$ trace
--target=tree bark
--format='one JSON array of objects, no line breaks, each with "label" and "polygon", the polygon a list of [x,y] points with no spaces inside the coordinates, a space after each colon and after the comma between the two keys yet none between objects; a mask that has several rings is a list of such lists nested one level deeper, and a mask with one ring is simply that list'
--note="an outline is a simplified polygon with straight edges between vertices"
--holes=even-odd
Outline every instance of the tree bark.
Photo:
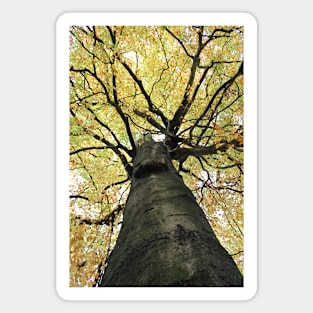
[{"label": "tree bark", "polygon": [[232,258],[220,244],[201,209],[192,194],[176,171],[171,162],[166,146],[161,143],[146,142],[138,148],[134,163],[131,189],[126,205],[122,227],[114,249],[109,258],[107,266],[100,285],[101,287],[110,286],[208,286],[214,287],[243,286],[243,278]]}]

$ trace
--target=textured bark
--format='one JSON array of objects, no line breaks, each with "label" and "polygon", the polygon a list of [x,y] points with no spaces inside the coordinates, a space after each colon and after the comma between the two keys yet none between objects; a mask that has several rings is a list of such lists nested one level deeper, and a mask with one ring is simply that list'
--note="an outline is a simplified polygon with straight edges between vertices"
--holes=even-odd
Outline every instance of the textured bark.
[{"label": "textured bark", "polygon": [[138,150],[134,162],[134,168],[130,193],[126,205],[123,224],[116,245],[109,258],[107,267],[100,286],[213,286],[243,286],[243,278],[232,258],[220,244],[209,224],[202,210],[196,202],[192,194],[176,171],[172,164],[166,148],[162,143],[145,142]]}]

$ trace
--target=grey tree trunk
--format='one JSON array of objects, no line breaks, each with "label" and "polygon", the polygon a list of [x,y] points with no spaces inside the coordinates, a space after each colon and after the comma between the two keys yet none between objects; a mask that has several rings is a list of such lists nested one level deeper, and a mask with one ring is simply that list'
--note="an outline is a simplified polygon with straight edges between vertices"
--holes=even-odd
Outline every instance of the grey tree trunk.
[{"label": "grey tree trunk", "polygon": [[223,286],[243,286],[243,278],[232,258],[220,244],[201,209],[173,166],[166,148],[162,143],[147,142],[139,147],[135,158],[131,189],[125,208],[123,224],[116,245],[109,258],[107,267],[101,282],[100,287],[111,286],[210,286],[214,287]]}]

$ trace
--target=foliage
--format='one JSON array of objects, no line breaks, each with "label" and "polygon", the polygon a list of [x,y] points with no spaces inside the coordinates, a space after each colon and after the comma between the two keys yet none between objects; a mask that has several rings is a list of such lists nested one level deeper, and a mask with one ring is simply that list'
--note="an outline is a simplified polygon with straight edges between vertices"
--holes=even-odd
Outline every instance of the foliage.
[{"label": "foliage", "polygon": [[95,286],[104,268],[107,257],[114,246],[122,221],[123,211],[130,185],[133,158],[136,152],[136,135],[150,132],[156,141],[165,141],[175,166],[203,209],[218,238],[243,272],[243,129],[244,123],[243,100],[243,27],[201,26],[151,27],[127,26],[72,26],[69,33],[70,51],[70,178],[70,286]]}]

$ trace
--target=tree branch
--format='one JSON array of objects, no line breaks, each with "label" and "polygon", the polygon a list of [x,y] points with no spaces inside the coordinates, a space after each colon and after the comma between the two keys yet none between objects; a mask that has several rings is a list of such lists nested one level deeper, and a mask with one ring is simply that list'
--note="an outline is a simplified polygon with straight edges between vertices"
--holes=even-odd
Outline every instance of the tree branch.
[{"label": "tree branch", "polygon": [[75,198],[83,199],[89,201],[89,199],[87,197],[79,195],[70,195],[70,199],[77,199]]},{"label": "tree branch", "polygon": [[224,152],[231,146],[235,147],[239,147],[243,145],[239,142],[239,141],[235,139],[229,142],[225,140],[213,145],[205,147],[201,146],[197,146],[190,148],[180,148],[180,147],[170,152],[170,154],[173,159],[180,160],[190,156],[198,157],[206,155],[210,155],[218,153],[218,151],[223,152]]},{"label": "tree branch", "polygon": [[86,109],[93,114],[95,121],[96,121],[103,127],[110,132],[110,133],[113,137],[115,141],[116,141],[118,145],[115,147],[123,149],[131,158],[133,156],[132,152],[123,145],[121,143],[118,139],[115,134],[110,128],[109,126],[108,126],[99,119],[93,110],[89,107]]},{"label": "tree branch", "polygon": [[239,251],[235,253],[229,255],[234,256],[245,252],[242,250]]},{"label": "tree branch", "polygon": [[166,129],[163,127],[158,123],[151,117],[145,113],[142,112],[136,109],[135,108],[134,113],[137,115],[143,118],[153,126],[157,129],[161,131],[162,133],[166,134]]},{"label": "tree branch", "polygon": [[[119,146],[115,146],[110,142],[104,138],[102,138],[97,134],[82,125],[81,125],[92,137],[101,142],[105,144],[107,148],[109,148],[113,150],[120,159],[129,177],[133,176],[132,175],[133,168],[132,167],[125,156],[119,149],[120,148]],[[75,117],[76,117],[75,112],[74,114],[73,110],[70,110],[71,114]]]},{"label": "tree branch", "polygon": [[77,150],[70,152],[70,155],[73,155],[83,151],[93,150],[97,149],[99,150],[107,148],[106,146],[91,146],[93,147],[89,147],[81,148]]},{"label": "tree branch", "polygon": [[139,80],[135,73],[132,70],[128,65],[128,64],[121,60],[120,61],[121,63],[126,70],[127,71],[138,86],[140,90],[144,96],[148,104],[149,110],[151,112],[157,115],[161,118],[164,125],[167,125],[167,119],[164,115],[160,110],[156,108],[147,92],[146,91],[141,80]]},{"label": "tree branch", "polygon": [[124,210],[124,206],[122,205],[118,205],[116,209],[115,209],[104,217],[100,219],[91,219],[85,218],[83,219],[78,217],[75,219],[79,220],[80,224],[93,225],[105,225],[103,224],[109,225],[113,223],[114,223],[115,218],[120,212]]},{"label": "tree branch", "polygon": [[[190,131],[190,138],[192,135],[193,130],[197,127],[197,126],[201,120],[205,117],[212,106],[216,98],[220,93],[221,91],[226,90],[231,86],[236,79],[238,77],[243,74],[243,60],[236,74],[220,86],[216,91],[210,100],[207,106],[194,124],[191,128]],[[210,123],[211,119],[209,119],[209,121]],[[216,105],[216,107],[215,110],[217,107]]]},{"label": "tree branch", "polygon": [[[71,31],[70,32],[75,38],[79,43],[87,52],[88,53],[94,57],[92,58],[95,58],[100,62],[106,65],[110,63],[109,62],[107,63],[105,62],[95,54],[86,47],[84,43],[80,40],[79,39],[75,33],[76,32]],[[103,41],[102,42],[103,44]]]},{"label": "tree branch", "polygon": [[[184,118],[188,112],[191,106],[195,99],[199,89],[207,74],[210,68],[212,68],[214,64],[221,63],[212,61],[209,66],[199,66],[200,62],[200,56],[203,50],[208,43],[210,41],[214,38],[213,36],[216,31],[230,32],[234,30],[215,29],[212,34],[207,41],[203,43],[203,33],[205,27],[201,26],[197,28],[198,40],[198,44],[196,52],[193,56],[188,54],[192,59],[192,65],[190,70],[190,74],[181,105],[179,107],[175,113],[173,118],[170,123],[169,130],[171,133],[176,134],[179,129],[182,122]],[[204,68],[201,78],[196,86],[192,96],[190,96],[192,86],[193,86],[197,69],[198,68]],[[168,30],[175,39],[178,40],[185,50],[186,52],[186,49],[181,41],[172,33]]]},{"label": "tree branch", "polygon": [[190,54],[189,53],[184,45],[182,40],[181,40],[172,32],[166,27],[165,29],[172,37],[178,41],[178,42],[182,47],[188,57],[192,58],[194,57]]},{"label": "tree branch", "polygon": [[[118,100],[116,98],[117,102],[111,99],[109,95],[109,93],[106,87],[102,81],[98,76],[96,72],[96,68],[94,66],[94,72],[87,68],[83,69],[75,69],[72,67],[69,69],[74,72],[78,72],[83,73],[87,72],[88,73],[97,80],[103,89],[107,99],[108,103],[112,105],[115,108],[125,125],[128,136],[132,147],[132,151],[131,151],[127,149],[123,146],[124,150],[132,157],[135,153],[136,147],[132,133],[130,129],[130,126],[128,122],[128,119],[123,112],[118,104]],[[98,122],[103,126],[102,122],[96,117],[97,122]],[[113,133],[112,130],[111,133]],[[122,146],[121,143],[120,146]]]}]

